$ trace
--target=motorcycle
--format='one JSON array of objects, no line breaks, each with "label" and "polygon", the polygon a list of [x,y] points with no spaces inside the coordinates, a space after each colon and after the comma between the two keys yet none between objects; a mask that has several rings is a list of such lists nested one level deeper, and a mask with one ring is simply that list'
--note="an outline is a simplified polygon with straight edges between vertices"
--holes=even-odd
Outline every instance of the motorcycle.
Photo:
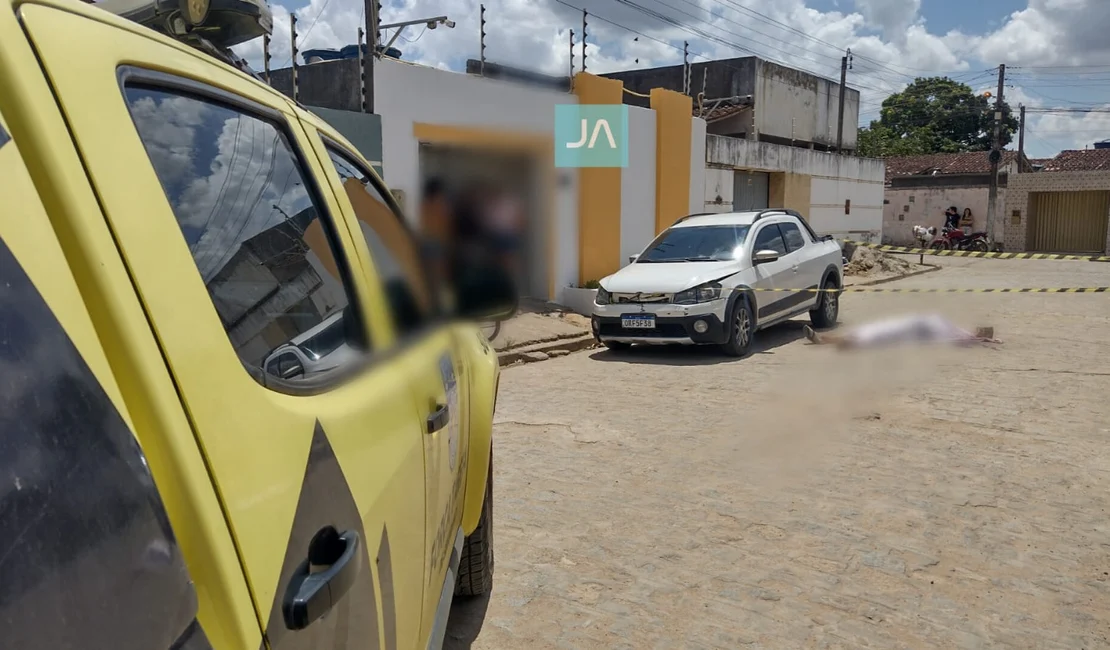
[{"label": "motorcycle", "polygon": [[953,250],[987,252],[991,249],[987,232],[973,232],[969,234],[965,234],[962,229],[949,227],[945,227],[937,237],[931,242],[930,247],[934,250]]}]

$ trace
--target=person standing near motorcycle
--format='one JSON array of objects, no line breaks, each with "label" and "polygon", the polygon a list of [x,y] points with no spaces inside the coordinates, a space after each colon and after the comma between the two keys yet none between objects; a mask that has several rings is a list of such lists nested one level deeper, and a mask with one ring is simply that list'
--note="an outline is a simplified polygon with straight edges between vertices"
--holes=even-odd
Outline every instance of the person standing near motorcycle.
[{"label": "person standing near motorcycle", "polygon": [[945,213],[945,222],[944,229],[959,229],[960,215],[958,209],[954,206],[950,206]]}]

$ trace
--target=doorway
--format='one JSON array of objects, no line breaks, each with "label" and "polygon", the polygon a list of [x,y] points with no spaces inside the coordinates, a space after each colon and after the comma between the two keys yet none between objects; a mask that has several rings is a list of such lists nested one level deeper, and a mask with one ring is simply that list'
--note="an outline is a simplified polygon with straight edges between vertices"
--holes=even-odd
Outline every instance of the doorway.
[{"label": "doorway", "polygon": [[769,172],[734,171],[734,189],[733,210],[739,212],[765,209],[769,207]]},{"label": "doorway", "polygon": [[422,186],[432,179],[437,179],[450,196],[460,197],[477,190],[483,194],[507,196],[520,213],[520,245],[516,256],[520,262],[516,279],[524,297],[549,300],[548,230],[542,222],[541,206],[543,187],[539,174],[539,164],[534,153],[486,149],[468,146],[421,143],[419,165]]},{"label": "doorway", "polygon": [[1110,218],[1110,191],[1075,191],[1071,192],[1036,192],[1030,194],[1029,202],[1030,214],[1027,249],[1031,251],[1073,253],[1102,253],[1106,245],[1108,222]]}]

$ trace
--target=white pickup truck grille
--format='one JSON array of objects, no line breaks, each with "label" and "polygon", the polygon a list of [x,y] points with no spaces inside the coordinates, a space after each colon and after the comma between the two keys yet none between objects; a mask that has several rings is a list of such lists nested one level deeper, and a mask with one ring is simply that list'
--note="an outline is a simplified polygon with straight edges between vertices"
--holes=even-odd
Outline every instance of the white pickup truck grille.
[{"label": "white pickup truck grille", "polygon": [[612,294],[612,299],[615,304],[641,304],[664,303],[671,303],[673,300],[673,294],[665,293],[643,292],[639,293],[616,293]]}]

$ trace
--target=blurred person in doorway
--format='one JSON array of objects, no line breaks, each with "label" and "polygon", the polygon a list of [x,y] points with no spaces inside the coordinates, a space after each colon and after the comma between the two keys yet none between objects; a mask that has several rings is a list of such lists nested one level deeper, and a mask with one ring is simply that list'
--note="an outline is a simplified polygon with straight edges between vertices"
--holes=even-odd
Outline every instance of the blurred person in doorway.
[{"label": "blurred person in doorway", "polygon": [[453,202],[452,237],[452,273],[456,275],[479,267],[487,263],[490,256],[488,236],[485,231],[485,188],[472,186],[469,190],[463,193]]},{"label": "blurred person in doorway", "polygon": [[960,345],[1001,342],[993,337],[993,327],[979,327],[972,333],[961,328],[942,316],[934,314],[921,314],[898,317],[865,324],[842,334],[818,333],[808,325],[804,326],[805,337],[812,343],[821,345],[830,344],[842,349],[855,349],[889,347],[901,344],[928,343],[940,343]]},{"label": "blurred person in doorway", "polygon": [[452,231],[450,202],[443,180],[437,177],[431,177],[425,183],[420,212],[423,250],[426,261],[439,286],[448,279],[450,253],[449,248]]},{"label": "blurred person in doorway", "polygon": [[486,213],[485,229],[490,239],[490,244],[496,260],[515,277],[519,275],[519,255],[523,234],[523,208],[517,196],[505,189],[492,194]]}]

